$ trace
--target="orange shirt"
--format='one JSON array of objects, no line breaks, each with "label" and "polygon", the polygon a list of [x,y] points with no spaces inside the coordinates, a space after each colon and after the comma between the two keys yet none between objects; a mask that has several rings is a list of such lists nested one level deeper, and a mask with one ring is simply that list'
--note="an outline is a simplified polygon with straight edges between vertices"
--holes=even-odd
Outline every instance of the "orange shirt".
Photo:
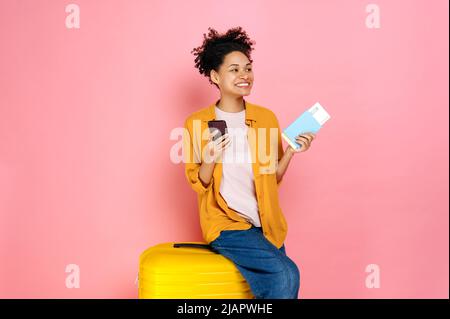
[{"label": "orange shirt", "polygon": [[[278,248],[282,246],[287,234],[287,223],[279,205],[278,188],[281,183],[276,181],[276,168],[284,153],[281,137],[281,132],[278,121],[274,113],[267,108],[250,103],[244,100],[245,106],[245,123],[249,126],[247,138],[252,156],[252,165],[255,183],[255,189],[262,229],[265,237]],[[200,221],[203,237],[208,244],[216,239],[222,230],[245,230],[251,228],[251,224],[228,206],[219,191],[222,173],[222,163],[220,159],[215,165],[212,178],[209,184],[205,187],[199,178],[199,171],[201,164],[201,155],[209,137],[208,120],[215,120],[215,106],[217,102],[192,114],[186,119],[183,140],[183,157],[185,164],[185,175],[190,186],[197,194]]]}]

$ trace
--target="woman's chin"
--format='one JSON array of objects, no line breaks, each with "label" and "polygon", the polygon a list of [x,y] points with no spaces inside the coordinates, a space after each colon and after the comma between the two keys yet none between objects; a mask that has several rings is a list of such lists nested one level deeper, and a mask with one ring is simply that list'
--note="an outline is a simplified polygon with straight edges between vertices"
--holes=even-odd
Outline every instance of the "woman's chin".
[{"label": "woman's chin", "polygon": [[251,94],[251,91],[249,90],[245,92],[237,92],[236,94],[239,96],[247,96]]}]

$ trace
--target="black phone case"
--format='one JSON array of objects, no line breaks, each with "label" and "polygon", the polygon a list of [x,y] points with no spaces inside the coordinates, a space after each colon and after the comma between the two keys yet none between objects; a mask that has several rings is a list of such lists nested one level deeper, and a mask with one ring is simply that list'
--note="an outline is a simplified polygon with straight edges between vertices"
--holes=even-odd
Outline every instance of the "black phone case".
[{"label": "black phone case", "polygon": [[212,121],[208,121],[208,126],[210,130],[210,132],[213,132],[215,130],[219,130],[220,133],[216,135],[214,135],[216,136],[212,139],[215,140],[221,136],[226,134],[227,132],[227,128],[226,121],[224,120],[210,120]]}]

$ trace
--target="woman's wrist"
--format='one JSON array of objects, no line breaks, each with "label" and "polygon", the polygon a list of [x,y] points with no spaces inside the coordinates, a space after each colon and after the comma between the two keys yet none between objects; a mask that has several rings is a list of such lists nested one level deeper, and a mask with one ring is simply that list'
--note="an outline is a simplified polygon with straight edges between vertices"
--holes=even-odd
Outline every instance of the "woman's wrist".
[{"label": "woman's wrist", "polygon": [[288,156],[291,157],[295,154],[295,152],[293,148],[289,145],[287,148],[285,154],[286,152]]}]

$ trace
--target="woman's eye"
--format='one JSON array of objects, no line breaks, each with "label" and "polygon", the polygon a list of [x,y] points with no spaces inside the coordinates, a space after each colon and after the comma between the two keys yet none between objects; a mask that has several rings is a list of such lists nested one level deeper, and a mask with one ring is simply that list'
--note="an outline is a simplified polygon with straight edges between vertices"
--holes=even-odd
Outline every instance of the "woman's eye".
[{"label": "woman's eye", "polygon": [[[246,70],[248,71],[252,71],[252,69],[250,68],[248,69]],[[238,69],[234,69],[231,71],[238,71]]]}]

